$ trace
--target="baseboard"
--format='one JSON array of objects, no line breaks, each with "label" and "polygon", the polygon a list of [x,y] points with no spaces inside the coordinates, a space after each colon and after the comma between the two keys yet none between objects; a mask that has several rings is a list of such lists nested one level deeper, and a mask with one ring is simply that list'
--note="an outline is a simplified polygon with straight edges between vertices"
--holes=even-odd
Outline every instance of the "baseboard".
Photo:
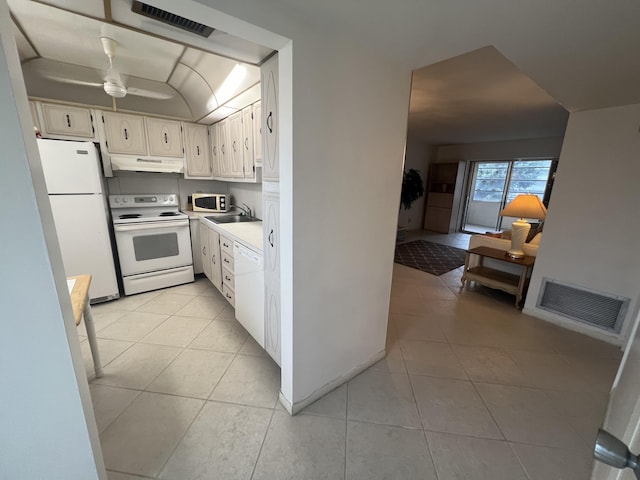
[{"label": "baseboard", "polygon": [[569,330],[589,336],[598,340],[601,340],[611,344],[623,348],[624,340],[620,334],[608,333],[586,324],[576,321],[542,310],[525,306],[522,311],[523,313]]},{"label": "baseboard", "polygon": [[357,366],[345,374],[338,377],[316,390],[304,399],[292,404],[283,396],[281,391],[279,397],[280,402],[290,415],[295,415],[305,408],[336,388],[345,383],[382,359],[386,356],[386,349],[378,353],[362,364]]}]

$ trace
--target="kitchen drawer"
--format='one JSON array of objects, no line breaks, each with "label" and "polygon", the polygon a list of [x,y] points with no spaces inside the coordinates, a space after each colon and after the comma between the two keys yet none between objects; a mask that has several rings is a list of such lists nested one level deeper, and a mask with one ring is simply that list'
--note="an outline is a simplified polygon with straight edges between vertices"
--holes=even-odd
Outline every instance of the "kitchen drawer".
[{"label": "kitchen drawer", "polygon": [[[223,250],[221,253],[221,261],[222,267],[231,271],[232,273],[234,270],[234,260],[233,253],[230,254]],[[222,236],[221,238],[221,245],[222,243]]]},{"label": "kitchen drawer", "polygon": [[233,272],[223,267],[222,272],[222,278],[223,284],[234,290],[235,290],[235,281]]},{"label": "kitchen drawer", "polygon": [[[233,248],[234,242],[231,240],[221,235],[220,236],[220,244],[222,253],[226,252],[230,255],[233,260]],[[225,265],[224,262],[223,265]]]},{"label": "kitchen drawer", "polygon": [[235,306],[235,295],[234,291],[229,288],[226,284],[223,284],[222,293],[226,300],[233,306]]}]

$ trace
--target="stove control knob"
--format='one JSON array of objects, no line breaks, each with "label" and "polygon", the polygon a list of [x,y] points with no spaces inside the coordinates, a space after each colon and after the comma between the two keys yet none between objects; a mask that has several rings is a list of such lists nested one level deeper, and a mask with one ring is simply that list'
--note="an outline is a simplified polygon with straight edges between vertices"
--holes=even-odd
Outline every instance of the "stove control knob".
[{"label": "stove control knob", "polygon": [[128,200],[125,196],[122,200],[123,203],[127,203],[128,201]]},{"label": "stove control knob", "polygon": [[114,203],[119,204],[121,200],[119,197],[115,197],[114,199]]}]

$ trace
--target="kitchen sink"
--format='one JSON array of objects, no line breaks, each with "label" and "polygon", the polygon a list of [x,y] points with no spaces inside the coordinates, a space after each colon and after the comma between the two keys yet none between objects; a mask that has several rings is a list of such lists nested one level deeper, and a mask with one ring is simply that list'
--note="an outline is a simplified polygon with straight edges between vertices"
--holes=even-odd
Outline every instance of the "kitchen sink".
[{"label": "kitchen sink", "polygon": [[237,223],[246,222],[254,222],[259,220],[253,217],[250,217],[246,215],[226,215],[224,216],[210,216],[204,217],[207,219],[217,224]]}]

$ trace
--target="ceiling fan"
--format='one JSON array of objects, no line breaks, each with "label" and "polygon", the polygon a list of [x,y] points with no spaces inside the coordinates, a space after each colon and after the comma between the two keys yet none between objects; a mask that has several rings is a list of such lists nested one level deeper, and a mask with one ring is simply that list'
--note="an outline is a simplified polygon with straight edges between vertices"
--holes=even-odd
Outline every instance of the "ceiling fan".
[{"label": "ceiling fan", "polygon": [[79,78],[70,78],[67,76],[48,72],[43,74],[46,78],[64,83],[86,86],[102,87],[107,94],[115,99],[124,97],[127,95],[132,95],[161,100],[166,100],[174,97],[171,93],[166,91],[164,92],[126,86],[120,73],[114,65],[115,54],[118,43],[110,37],[102,36],[100,38],[103,48],[105,54],[108,58],[109,64],[102,83],[86,80]]}]

